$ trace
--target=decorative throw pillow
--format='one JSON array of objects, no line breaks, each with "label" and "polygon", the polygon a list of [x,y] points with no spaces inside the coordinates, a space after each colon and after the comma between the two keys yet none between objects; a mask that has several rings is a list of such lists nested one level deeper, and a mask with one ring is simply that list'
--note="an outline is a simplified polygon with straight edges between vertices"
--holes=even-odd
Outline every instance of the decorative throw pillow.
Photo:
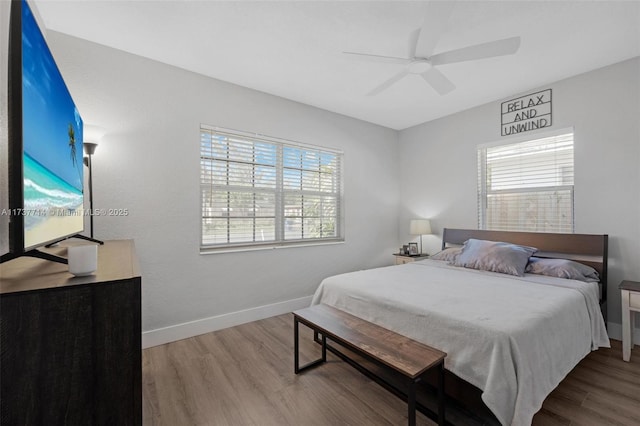
[{"label": "decorative throw pillow", "polygon": [[519,276],[524,276],[524,272],[530,257],[538,250],[535,248],[507,243],[473,239],[470,239],[465,242],[459,255],[451,263],[456,266],[502,273]]},{"label": "decorative throw pillow", "polygon": [[460,253],[462,249],[461,247],[450,247],[452,248],[447,248],[435,254],[430,256],[429,258],[435,260],[441,260],[449,262],[453,262]]},{"label": "decorative throw pillow", "polygon": [[580,263],[565,259],[548,259],[531,257],[527,266],[525,272],[549,276],[583,281],[588,282],[599,282],[599,276],[597,271],[589,266]]}]

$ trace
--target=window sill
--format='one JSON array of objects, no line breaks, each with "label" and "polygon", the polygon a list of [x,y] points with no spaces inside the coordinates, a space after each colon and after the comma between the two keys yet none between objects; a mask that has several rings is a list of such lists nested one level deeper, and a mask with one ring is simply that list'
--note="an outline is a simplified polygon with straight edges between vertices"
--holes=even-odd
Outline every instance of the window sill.
[{"label": "window sill", "polygon": [[323,246],[344,244],[344,239],[335,239],[337,240],[332,240],[317,242],[311,242],[276,244],[254,245],[248,246],[226,247],[213,248],[205,247],[200,248],[200,254],[203,255],[230,253],[249,252],[253,251],[272,250],[287,249],[305,247]]}]

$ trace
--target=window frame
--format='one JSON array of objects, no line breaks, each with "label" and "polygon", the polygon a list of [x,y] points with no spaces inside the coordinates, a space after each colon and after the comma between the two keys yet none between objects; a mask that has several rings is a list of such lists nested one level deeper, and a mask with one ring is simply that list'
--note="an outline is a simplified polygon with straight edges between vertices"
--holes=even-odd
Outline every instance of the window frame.
[{"label": "window frame", "polygon": [[[561,233],[575,233],[575,157],[575,131],[573,127],[569,127],[543,132],[537,132],[533,134],[521,135],[502,140],[484,144],[478,145],[476,150],[477,156],[478,179],[477,182],[477,207],[478,229],[485,230],[515,231],[534,232]],[[487,150],[493,148],[519,144],[561,136],[571,134],[572,146],[572,177],[573,183],[549,186],[535,186],[516,189],[517,188],[490,191],[488,190],[487,173]],[[537,230],[510,227],[509,230],[503,227],[499,228],[490,228],[487,223],[488,213],[488,196],[492,194],[509,193],[527,193],[546,192],[552,189],[570,191],[571,215],[571,219],[570,230]]]},{"label": "window frame", "polygon": [[[200,124],[199,176],[200,226],[200,254],[207,254],[259,250],[280,248],[340,244],[344,242],[344,151],[333,148],[309,144],[280,138],[215,126]],[[208,217],[204,213],[204,204],[205,190],[209,189],[211,194],[214,188],[225,188],[229,191],[239,190],[254,194],[258,192],[270,193],[274,194],[274,240],[266,241],[255,241],[255,234],[252,241],[248,241],[205,244],[205,227],[204,222]],[[212,182],[204,183],[203,161],[207,160],[212,161],[212,157],[206,158],[203,152],[203,132],[208,132],[213,135],[218,134],[243,139],[254,145],[261,143],[276,146],[275,175],[275,187],[271,189],[257,189],[251,186],[242,188],[238,186],[228,185],[217,185]],[[286,239],[285,223],[287,218],[285,200],[288,195],[300,193],[302,197],[310,193],[335,199],[335,215],[330,216],[335,219],[335,234],[329,237]],[[288,148],[317,153],[319,157],[327,155],[335,156],[338,164],[335,171],[330,175],[337,180],[334,191],[322,192],[322,191],[297,190],[285,187],[285,163],[284,152]],[[257,162],[252,162],[253,172]],[[254,234],[257,229],[254,224],[253,228]],[[319,179],[322,174],[319,167]],[[249,217],[253,219],[260,218],[255,216]],[[229,170],[225,175],[229,178]],[[226,160],[227,165],[232,161]]]}]

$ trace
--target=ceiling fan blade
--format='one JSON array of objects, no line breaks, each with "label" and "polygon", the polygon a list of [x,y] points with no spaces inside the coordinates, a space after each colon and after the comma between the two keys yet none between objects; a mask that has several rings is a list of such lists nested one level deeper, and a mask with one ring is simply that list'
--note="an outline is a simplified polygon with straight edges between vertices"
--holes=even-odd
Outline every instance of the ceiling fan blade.
[{"label": "ceiling fan blade", "polygon": [[343,52],[343,54],[348,55],[348,57],[359,60],[363,60],[369,62],[373,61],[376,62],[392,63],[405,65],[411,62],[411,60],[407,58],[392,57],[388,56],[367,54],[363,53],[351,52]]},{"label": "ceiling fan blade", "polygon": [[427,11],[424,22],[421,28],[415,50],[414,56],[420,58],[429,58],[433,52],[439,40],[447,25],[450,16],[455,5],[455,1],[430,1],[427,6]]},{"label": "ceiling fan blade", "polygon": [[431,67],[430,69],[422,73],[421,75],[440,95],[444,95],[449,93],[455,89],[456,87],[444,74],[434,67]]},{"label": "ceiling fan blade", "polygon": [[410,73],[405,69],[404,69],[369,92],[366,96],[374,96],[385,90]]},{"label": "ceiling fan blade", "polygon": [[437,54],[429,58],[429,62],[433,65],[440,65],[466,61],[514,54],[519,49],[520,43],[520,37],[512,37],[510,38],[484,43],[470,46]]}]

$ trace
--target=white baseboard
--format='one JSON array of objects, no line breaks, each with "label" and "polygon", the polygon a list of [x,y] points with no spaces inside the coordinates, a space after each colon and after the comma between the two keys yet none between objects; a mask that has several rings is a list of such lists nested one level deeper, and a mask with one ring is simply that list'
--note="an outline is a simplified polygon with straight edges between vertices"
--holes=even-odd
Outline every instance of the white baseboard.
[{"label": "white baseboard", "polygon": [[[622,325],[618,323],[607,322],[607,331],[610,338],[617,340],[622,340]],[[633,339],[636,345],[640,344],[640,327],[635,327]]]},{"label": "white baseboard", "polygon": [[142,333],[142,349],[156,346],[210,332],[286,313],[309,306],[313,296],[308,296],[300,298],[230,313],[202,319],[180,324],[148,331]]},{"label": "white baseboard", "polygon": [[[207,318],[148,331],[142,333],[142,347],[147,348],[160,345],[206,333],[286,313],[309,306],[313,296],[307,296],[300,298],[281,302]],[[610,339],[621,340],[622,334],[622,328],[621,324],[609,322],[607,330]],[[634,334],[634,342],[640,342],[640,327],[636,327]]]}]

